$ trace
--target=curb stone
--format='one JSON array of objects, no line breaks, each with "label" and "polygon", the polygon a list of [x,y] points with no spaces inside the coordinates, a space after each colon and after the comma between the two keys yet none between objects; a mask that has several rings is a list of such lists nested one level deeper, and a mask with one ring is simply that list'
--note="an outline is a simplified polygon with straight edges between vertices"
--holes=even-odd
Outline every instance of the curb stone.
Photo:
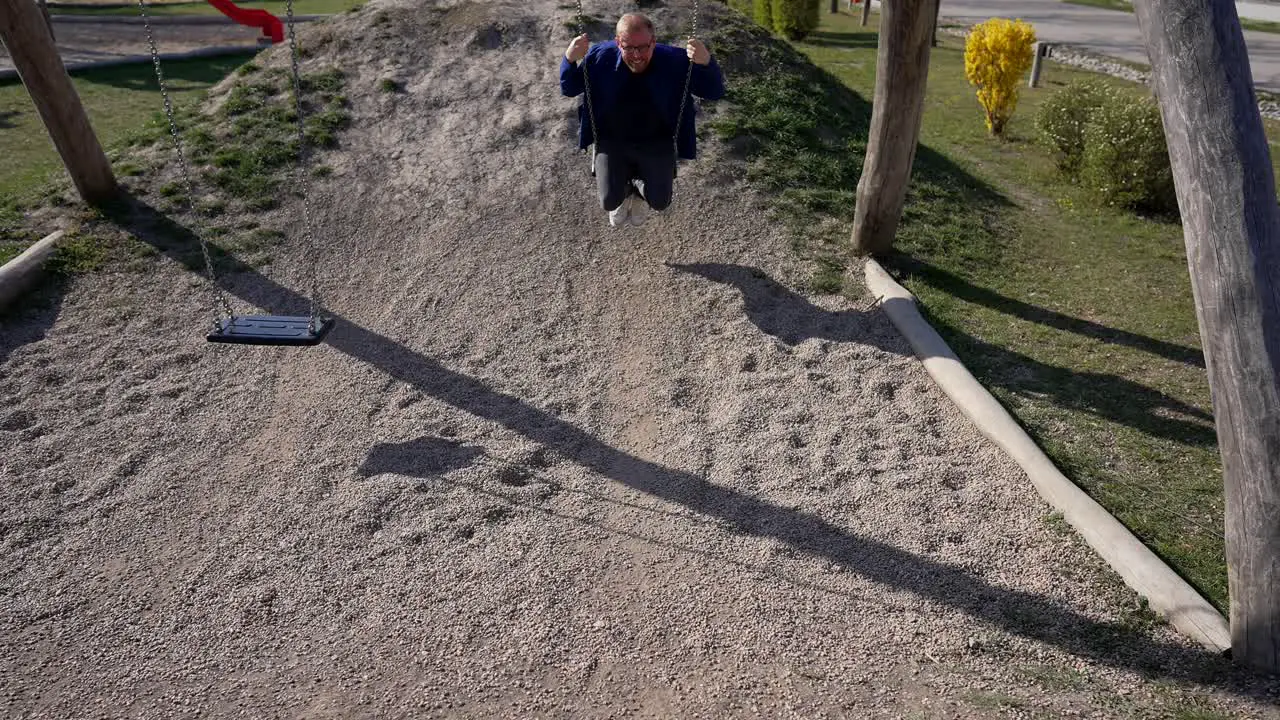
[{"label": "curb stone", "polygon": [[863,267],[867,287],[921,361],[929,375],[973,424],[1021,467],[1044,500],[1057,511],[1132,589],[1147,600],[1151,608],[1169,621],[1172,626],[1210,651],[1221,653],[1230,649],[1230,629],[1224,617],[1206,600],[1107,511],[1059,471],[996,399],[973,377],[939,335],[922,317],[910,292],[895,281],[876,260],[868,259]]}]

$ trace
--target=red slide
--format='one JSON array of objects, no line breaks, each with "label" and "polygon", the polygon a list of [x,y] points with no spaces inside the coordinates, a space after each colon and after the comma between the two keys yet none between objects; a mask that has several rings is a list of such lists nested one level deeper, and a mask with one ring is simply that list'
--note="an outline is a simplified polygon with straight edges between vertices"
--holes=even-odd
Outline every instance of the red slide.
[{"label": "red slide", "polygon": [[206,0],[214,7],[227,17],[240,24],[248,26],[261,28],[264,35],[270,39],[272,43],[279,43],[283,41],[283,25],[278,18],[264,10],[239,8],[232,0]]}]

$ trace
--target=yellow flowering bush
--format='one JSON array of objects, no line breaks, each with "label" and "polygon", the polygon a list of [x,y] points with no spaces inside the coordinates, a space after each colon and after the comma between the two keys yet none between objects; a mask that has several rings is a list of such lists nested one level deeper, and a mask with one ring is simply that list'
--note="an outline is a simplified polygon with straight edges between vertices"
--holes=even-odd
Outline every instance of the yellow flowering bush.
[{"label": "yellow flowering bush", "polygon": [[992,135],[1001,135],[1016,106],[1018,85],[1024,73],[1030,68],[1033,58],[1033,45],[1036,40],[1035,31],[1031,25],[1020,20],[1010,20],[1002,18],[992,18],[973,27],[966,40],[965,55],[965,77],[977,89],[977,97],[986,114],[986,126]]}]

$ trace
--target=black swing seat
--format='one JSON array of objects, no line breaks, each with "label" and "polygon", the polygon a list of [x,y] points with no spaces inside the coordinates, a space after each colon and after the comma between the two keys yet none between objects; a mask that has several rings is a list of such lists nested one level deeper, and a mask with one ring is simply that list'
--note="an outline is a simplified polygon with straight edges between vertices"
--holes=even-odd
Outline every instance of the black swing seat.
[{"label": "black swing seat", "polygon": [[310,346],[320,343],[334,326],[334,318],[317,318],[312,332],[313,319],[309,316],[245,315],[219,319],[217,329],[206,336],[209,342],[263,345]]}]

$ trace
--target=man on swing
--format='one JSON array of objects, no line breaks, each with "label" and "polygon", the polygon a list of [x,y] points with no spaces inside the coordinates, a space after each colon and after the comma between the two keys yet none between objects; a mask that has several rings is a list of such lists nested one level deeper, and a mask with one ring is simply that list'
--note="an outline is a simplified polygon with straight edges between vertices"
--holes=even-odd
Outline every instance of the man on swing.
[{"label": "man on swing", "polygon": [[[595,171],[601,205],[609,214],[610,225],[617,227],[628,223],[638,226],[646,219],[648,207],[660,212],[670,205],[677,158],[695,159],[696,149],[693,103],[685,95],[685,80],[689,79],[688,94],[715,101],[726,94],[721,70],[701,40],[689,38],[684,49],[656,42],[652,21],[641,13],[627,13],[618,20],[615,39],[592,46],[586,33],[574,39],[559,63],[561,93],[569,98],[584,93],[589,82],[591,107],[587,109],[585,97],[579,108],[579,147],[584,149],[596,142]],[[593,136],[589,113],[594,113],[599,139]],[[686,101],[679,129],[674,128]]]}]

